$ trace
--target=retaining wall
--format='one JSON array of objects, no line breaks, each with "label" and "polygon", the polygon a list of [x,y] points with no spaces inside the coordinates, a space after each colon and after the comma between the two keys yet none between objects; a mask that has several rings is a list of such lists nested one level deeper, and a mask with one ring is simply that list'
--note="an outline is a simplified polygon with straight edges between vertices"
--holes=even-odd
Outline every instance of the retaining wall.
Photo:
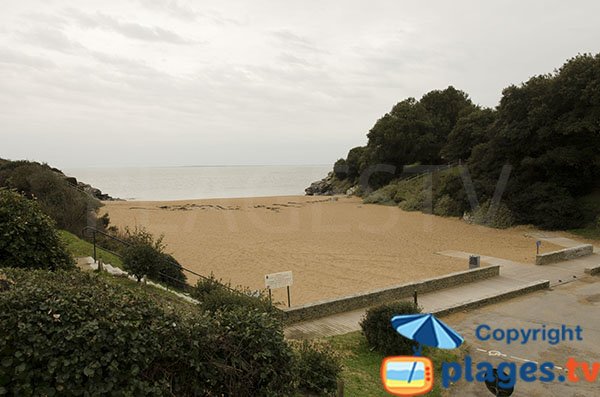
[{"label": "retaining wall", "polygon": [[585,269],[585,273],[589,275],[596,275],[600,274],[600,265],[598,265],[593,267],[587,268]]},{"label": "retaining wall", "polygon": [[593,246],[590,244],[586,244],[578,246],[575,247],[567,248],[557,251],[541,254],[536,255],[535,265],[544,265],[568,260],[573,259],[584,256],[593,255]]},{"label": "retaining wall", "polygon": [[478,299],[451,306],[451,307],[446,308],[435,311],[432,313],[439,317],[461,311],[470,310],[495,303],[531,293],[533,292],[550,288],[550,282],[547,280],[538,280],[509,290],[497,293]]},{"label": "retaining wall", "polygon": [[315,319],[335,314],[373,306],[380,304],[392,302],[396,300],[411,297],[415,290],[419,294],[450,288],[473,282],[499,276],[500,266],[496,265],[452,273],[447,275],[370,291],[332,299],[324,300],[296,307],[282,309],[284,321],[288,324],[308,320]]}]

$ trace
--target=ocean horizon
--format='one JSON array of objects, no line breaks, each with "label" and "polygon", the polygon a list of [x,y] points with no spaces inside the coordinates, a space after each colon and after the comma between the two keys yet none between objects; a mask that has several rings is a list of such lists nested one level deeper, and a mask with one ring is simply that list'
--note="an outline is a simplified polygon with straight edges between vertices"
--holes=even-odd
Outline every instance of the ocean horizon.
[{"label": "ocean horizon", "polygon": [[114,198],[136,201],[154,201],[254,197],[297,195],[304,195],[304,189],[316,180],[323,178],[332,169],[332,165],[203,165],[193,166],[134,167],[105,167],[67,168],[62,171],[67,175],[74,177],[79,181],[89,184]]}]

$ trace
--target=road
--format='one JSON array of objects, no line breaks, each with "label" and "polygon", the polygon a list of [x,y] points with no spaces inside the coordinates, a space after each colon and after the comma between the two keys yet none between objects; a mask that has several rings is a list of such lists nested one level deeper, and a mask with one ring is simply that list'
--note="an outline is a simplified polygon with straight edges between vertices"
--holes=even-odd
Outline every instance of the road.
[{"label": "road", "polygon": [[[466,313],[460,313],[449,316],[443,319],[462,335],[470,347],[470,355],[474,363],[487,361],[496,365],[502,361],[514,362],[519,367],[528,360],[540,363],[547,361],[554,362],[556,366],[564,367],[569,357],[588,362],[600,362],[600,277],[587,276],[571,282],[555,286],[551,290],[539,292],[509,301],[489,306]],[[480,324],[487,324],[491,329],[500,328],[519,328],[528,329],[560,327],[564,324],[574,328],[578,325],[582,327],[582,341],[567,341],[552,345],[546,341],[530,342],[524,345],[519,342],[508,344],[504,341],[489,340],[484,342],[476,338],[475,331]],[[573,397],[600,396],[600,375],[594,383],[583,381],[576,383],[555,381],[551,383],[517,381],[513,396],[535,397],[540,396]],[[450,396],[477,397],[492,395],[482,383],[469,383],[460,380],[451,390]],[[560,368],[555,371],[556,377],[567,374],[565,370]],[[574,372],[582,377],[581,370]]]}]

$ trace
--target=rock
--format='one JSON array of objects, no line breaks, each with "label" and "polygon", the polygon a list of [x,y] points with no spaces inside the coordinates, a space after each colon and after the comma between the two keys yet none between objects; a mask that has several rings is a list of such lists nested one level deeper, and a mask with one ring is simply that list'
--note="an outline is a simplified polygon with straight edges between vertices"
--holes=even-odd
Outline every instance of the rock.
[{"label": "rock", "polygon": [[100,189],[93,187],[90,185],[82,182],[78,182],[77,185],[78,189],[81,190],[90,195],[101,201],[120,201],[120,199],[111,197],[110,195],[103,193]]},{"label": "rock", "polygon": [[319,181],[314,182],[307,188],[305,190],[306,195],[334,195],[334,189],[333,182],[334,176],[333,172],[328,172],[330,173],[326,177]]},{"label": "rock", "polygon": [[359,186],[354,186],[346,190],[346,195],[348,196],[352,196],[356,194],[357,194]]},{"label": "rock", "polygon": [[78,182],[76,178],[74,177],[65,177],[65,180],[69,183],[74,186],[77,186],[78,184]]}]

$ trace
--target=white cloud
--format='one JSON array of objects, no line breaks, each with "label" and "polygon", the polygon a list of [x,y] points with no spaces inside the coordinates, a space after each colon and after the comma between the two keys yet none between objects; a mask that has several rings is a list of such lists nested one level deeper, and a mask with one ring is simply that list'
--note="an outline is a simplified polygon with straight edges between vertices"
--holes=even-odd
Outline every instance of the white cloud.
[{"label": "white cloud", "polygon": [[495,107],[503,87],[528,79],[531,75],[550,71],[578,52],[600,52],[600,27],[596,21],[600,5],[594,1],[580,2],[577,7],[560,1],[474,1],[411,3],[384,0],[335,2],[331,1],[277,2],[262,0],[205,1],[161,0],[116,1],[21,0],[0,5],[0,136],[3,142],[0,157],[37,159],[61,166],[141,164],[151,165],[200,164],[329,163],[346,154],[349,148],[366,143],[366,134],[375,121],[397,102],[409,96],[419,97],[428,91],[452,85],[469,93],[475,102]]}]

